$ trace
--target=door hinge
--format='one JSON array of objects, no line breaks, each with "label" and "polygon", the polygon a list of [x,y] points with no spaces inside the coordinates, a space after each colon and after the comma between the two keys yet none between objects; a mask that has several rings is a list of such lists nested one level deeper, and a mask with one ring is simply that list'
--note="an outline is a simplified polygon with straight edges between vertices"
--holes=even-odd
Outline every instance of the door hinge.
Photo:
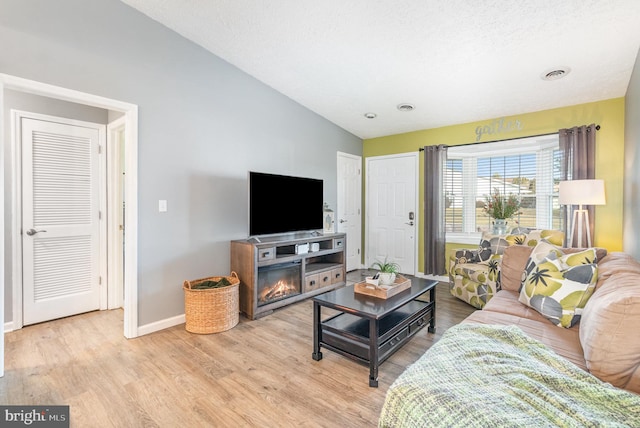
[{"label": "door hinge", "polygon": [[98,216],[100,221],[102,218],[102,213],[103,212],[99,211],[99,215]]},{"label": "door hinge", "polygon": [[98,153],[101,154],[102,152],[102,146],[100,145],[98,145]]},{"label": "door hinge", "polygon": [[358,247],[357,252],[358,256],[360,254],[360,250]]},{"label": "door hinge", "polygon": [[102,285],[102,278],[103,277],[99,276],[99,285]]}]

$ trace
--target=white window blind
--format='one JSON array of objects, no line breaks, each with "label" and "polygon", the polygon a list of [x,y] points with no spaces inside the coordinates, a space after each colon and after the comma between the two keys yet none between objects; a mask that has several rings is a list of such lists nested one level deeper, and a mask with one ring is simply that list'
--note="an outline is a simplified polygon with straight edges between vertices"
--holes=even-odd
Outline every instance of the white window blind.
[{"label": "white window blind", "polygon": [[447,241],[477,243],[481,231],[491,229],[491,219],[483,210],[487,196],[496,189],[503,195],[515,194],[521,201],[520,213],[509,220],[509,231],[514,227],[521,227],[545,229],[562,229],[562,215],[558,201],[558,187],[561,161],[557,134],[488,143],[449,147],[445,176],[445,222],[447,234]]}]

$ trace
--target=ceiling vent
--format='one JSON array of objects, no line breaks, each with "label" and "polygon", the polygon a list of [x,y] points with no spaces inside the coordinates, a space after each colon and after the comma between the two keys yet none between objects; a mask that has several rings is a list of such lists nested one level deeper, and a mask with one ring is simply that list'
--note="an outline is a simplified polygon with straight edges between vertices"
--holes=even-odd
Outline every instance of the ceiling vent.
[{"label": "ceiling vent", "polygon": [[541,79],[550,81],[559,79],[565,76],[570,72],[570,68],[566,67],[561,67],[563,68],[553,69],[545,72],[541,75]]},{"label": "ceiling vent", "polygon": [[397,106],[397,109],[400,111],[407,112],[411,111],[415,109],[415,106],[412,104],[406,103],[402,103]]}]

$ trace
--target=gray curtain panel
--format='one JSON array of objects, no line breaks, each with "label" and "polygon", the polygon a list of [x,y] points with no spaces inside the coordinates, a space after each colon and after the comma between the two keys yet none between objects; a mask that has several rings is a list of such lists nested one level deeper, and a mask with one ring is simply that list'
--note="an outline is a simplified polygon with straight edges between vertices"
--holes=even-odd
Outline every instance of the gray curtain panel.
[{"label": "gray curtain panel", "polygon": [[[595,124],[578,126],[568,129],[559,129],[559,146],[562,153],[562,161],[561,180],[568,180],[591,179],[595,179],[595,147],[596,133],[597,129]],[[594,236],[595,206],[587,206],[589,217],[589,227],[591,236]],[[562,207],[565,211],[565,229],[570,227],[575,207]],[[567,246],[573,246],[577,244],[577,236],[574,236],[574,242],[567,242]],[[568,239],[568,230],[565,230],[566,238]]]},{"label": "gray curtain panel", "polygon": [[425,206],[424,213],[424,274],[441,275],[446,273],[445,261],[446,257],[445,245],[446,241],[444,215],[445,206],[444,189],[444,176],[447,154],[447,146],[442,145],[424,146],[424,202]]}]

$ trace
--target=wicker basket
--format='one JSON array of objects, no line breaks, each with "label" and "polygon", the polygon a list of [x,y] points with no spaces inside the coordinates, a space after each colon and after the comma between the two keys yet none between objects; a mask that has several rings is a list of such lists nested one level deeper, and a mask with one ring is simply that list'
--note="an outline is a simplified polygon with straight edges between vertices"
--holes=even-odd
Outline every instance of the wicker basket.
[{"label": "wicker basket", "polygon": [[232,271],[230,276],[226,276],[231,285],[219,288],[203,289],[191,289],[196,285],[207,280],[218,281],[225,277],[210,277],[190,281],[185,280],[183,286],[185,294],[185,306],[186,330],[193,333],[206,334],[221,332],[232,328],[239,323],[239,279],[237,273]]}]

